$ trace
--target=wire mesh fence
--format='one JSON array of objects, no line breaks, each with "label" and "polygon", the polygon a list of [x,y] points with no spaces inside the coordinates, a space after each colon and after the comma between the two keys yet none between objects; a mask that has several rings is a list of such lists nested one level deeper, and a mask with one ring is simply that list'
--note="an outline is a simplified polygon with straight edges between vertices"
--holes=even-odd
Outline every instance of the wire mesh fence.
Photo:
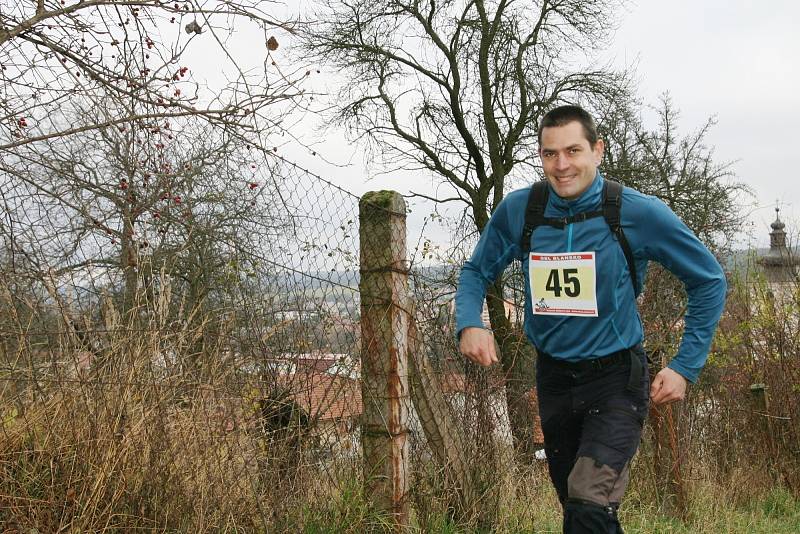
[{"label": "wire mesh fence", "polygon": [[[3,524],[20,528],[97,530],[147,528],[199,531],[232,528],[287,532],[303,522],[303,511],[373,481],[386,496],[379,527],[407,521],[409,505],[424,513],[430,495],[448,496],[450,508],[476,507],[481,495],[464,496],[472,490],[471,458],[494,452],[480,436],[508,436],[508,417],[503,411],[501,374],[465,373],[452,332],[452,272],[409,265],[405,248],[405,205],[383,206],[380,197],[359,207],[359,198],[281,158],[272,157],[267,174],[237,181],[242,192],[230,199],[216,180],[163,192],[142,180],[109,181],[106,201],[63,186],[75,194],[38,196],[32,183],[5,182],[0,325],[0,408],[2,415],[0,494]],[[137,201],[146,194],[158,199],[137,213]],[[390,483],[375,468],[388,464]],[[480,420],[473,416],[475,406],[484,407]],[[365,326],[365,313],[375,318]],[[381,257],[386,249],[397,257]]]},{"label": "wire mesh fence", "polygon": [[[172,190],[158,211],[134,221],[129,211],[109,209],[102,222],[89,203],[78,206],[52,195],[43,203],[25,184],[6,183],[0,337],[0,411],[2,418],[0,493],[2,524],[56,531],[66,527],[82,530],[152,528],[197,531],[232,527],[270,531],[288,529],[289,514],[323,497],[361,472],[358,418],[362,412],[359,379],[358,198],[282,160],[273,160],[265,179],[244,181],[241,197],[223,205],[220,198]],[[145,194],[146,183],[127,181],[124,193]],[[82,236],[75,227],[89,227]]]}]

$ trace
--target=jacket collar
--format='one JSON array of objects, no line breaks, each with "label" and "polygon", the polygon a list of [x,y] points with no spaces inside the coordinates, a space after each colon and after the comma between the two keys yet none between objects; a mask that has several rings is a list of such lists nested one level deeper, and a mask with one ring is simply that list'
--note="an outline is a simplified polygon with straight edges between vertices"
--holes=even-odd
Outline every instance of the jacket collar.
[{"label": "jacket collar", "polygon": [[548,182],[548,187],[550,188],[549,203],[552,207],[559,211],[575,213],[596,209],[602,202],[603,176],[598,171],[593,181],[587,189],[577,198],[573,200],[568,200],[558,196]]}]

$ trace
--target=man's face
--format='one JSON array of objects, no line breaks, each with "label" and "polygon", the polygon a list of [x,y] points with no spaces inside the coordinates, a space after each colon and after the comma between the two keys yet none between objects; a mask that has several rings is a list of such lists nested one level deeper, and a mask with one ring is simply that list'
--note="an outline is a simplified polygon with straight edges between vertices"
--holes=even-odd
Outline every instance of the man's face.
[{"label": "man's face", "polygon": [[562,126],[546,127],[541,132],[540,156],[542,160],[544,173],[551,186],[558,196],[573,201],[589,187],[596,175],[597,168],[602,159],[604,144],[602,140],[598,140],[593,148],[584,134],[582,125],[577,121],[572,121]]}]

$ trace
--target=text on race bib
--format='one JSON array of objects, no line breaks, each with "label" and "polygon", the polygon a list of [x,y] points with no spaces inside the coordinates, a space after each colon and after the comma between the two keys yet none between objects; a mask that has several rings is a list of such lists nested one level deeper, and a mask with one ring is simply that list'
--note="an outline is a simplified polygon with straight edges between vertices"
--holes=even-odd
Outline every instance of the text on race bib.
[{"label": "text on race bib", "polygon": [[596,275],[595,252],[556,253],[547,253],[531,252],[529,260],[529,276],[533,313],[537,315],[598,316],[596,292]]}]

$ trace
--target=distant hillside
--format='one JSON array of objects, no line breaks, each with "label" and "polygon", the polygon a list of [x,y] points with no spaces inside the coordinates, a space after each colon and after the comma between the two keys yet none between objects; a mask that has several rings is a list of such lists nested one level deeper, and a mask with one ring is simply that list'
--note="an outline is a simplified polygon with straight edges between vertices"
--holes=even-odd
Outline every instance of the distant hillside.
[{"label": "distant hillside", "polygon": [[[767,247],[755,249],[736,250],[726,257],[722,257],[722,266],[726,271],[731,273],[744,272],[748,266],[753,267],[752,263],[758,258],[767,254],[770,249]],[[796,257],[800,252],[800,247],[794,247],[790,249],[792,255]]]}]

